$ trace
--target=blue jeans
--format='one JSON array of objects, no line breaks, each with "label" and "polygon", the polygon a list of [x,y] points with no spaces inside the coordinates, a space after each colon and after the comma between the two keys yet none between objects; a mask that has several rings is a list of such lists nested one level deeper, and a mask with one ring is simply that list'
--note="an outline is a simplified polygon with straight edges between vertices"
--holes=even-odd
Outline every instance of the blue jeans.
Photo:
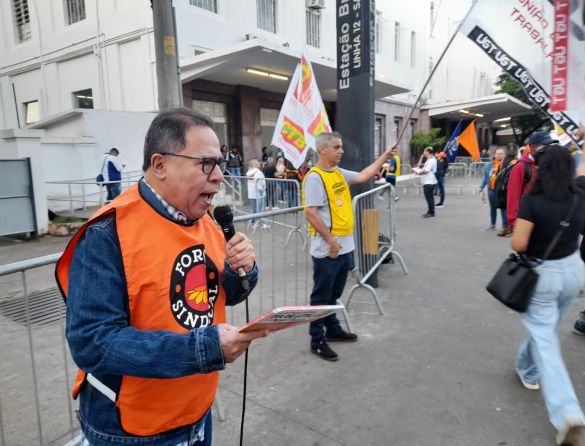
[{"label": "blue jeans", "polygon": [[119,436],[101,433],[89,427],[80,413],[78,416],[82,430],[82,437],[81,446],[139,445],[172,446],[212,446],[212,421],[211,410],[209,410],[199,423],[189,427],[171,431],[168,433],[149,437]]},{"label": "blue jeans", "polygon": [[[265,198],[263,195],[262,197],[249,200],[251,201],[251,205],[252,213],[254,214],[263,212],[265,208]],[[252,224],[256,222],[257,220],[252,218],[251,222]]]},{"label": "blue jeans", "polygon": [[226,169],[231,176],[241,176],[241,168],[239,167],[227,167]]},{"label": "blue jeans", "polygon": [[445,179],[444,175],[439,177],[437,177],[437,183],[436,188],[438,192],[439,196],[439,204],[443,204],[445,199],[445,191],[444,187]]},{"label": "blue jeans", "polygon": [[516,361],[516,371],[526,381],[532,383],[539,382],[550,420],[557,430],[564,429],[566,417],[577,417],[585,422],[585,417],[578,401],[569,376],[562,358],[557,332],[559,323],[584,284],[584,268],[578,252],[561,259],[544,261],[537,269],[540,275],[536,288],[526,312],[521,314],[522,322],[528,332],[519,349]]},{"label": "blue jeans", "polygon": [[[497,211],[495,195],[495,190],[488,188],[488,197],[490,208],[490,224],[495,226],[496,222],[497,215]],[[504,209],[500,209],[501,216],[502,222],[502,228],[506,228],[508,225],[506,211],[505,207]]]},{"label": "blue jeans", "polygon": [[388,174],[385,179],[385,180],[393,186],[397,185],[396,184],[396,176],[393,174]]},{"label": "blue jeans", "polygon": [[[313,263],[313,289],[310,298],[310,305],[334,305],[341,296],[346,282],[351,263],[353,252],[340,255],[334,259],[328,257],[322,258],[312,257]],[[311,344],[316,344],[325,340],[324,326],[329,334],[339,333],[342,329],[341,326],[335,314],[326,317],[310,323],[309,332],[311,339]]]},{"label": "blue jeans", "polygon": [[433,193],[436,186],[435,184],[426,184],[428,185],[423,185],[423,189],[425,198],[427,202],[428,210],[427,208],[427,213],[434,216],[435,212],[434,207],[435,209]]},{"label": "blue jeans", "polygon": [[108,202],[111,201],[117,197],[121,192],[121,183],[113,183],[109,184],[106,184],[107,193],[107,197],[106,199]]}]

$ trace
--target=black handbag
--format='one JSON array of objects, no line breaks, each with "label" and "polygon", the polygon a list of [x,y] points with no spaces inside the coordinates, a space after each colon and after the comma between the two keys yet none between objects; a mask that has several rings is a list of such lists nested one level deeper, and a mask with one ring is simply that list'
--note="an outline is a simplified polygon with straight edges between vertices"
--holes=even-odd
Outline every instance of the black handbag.
[{"label": "black handbag", "polygon": [[104,158],[100,172],[96,177],[96,182],[100,187],[102,186],[104,181],[104,177],[102,173],[104,168],[107,157],[104,157]]},{"label": "black handbag", "polygon": [[488,284],[486,290],[499,301],[508,307],[520,313],[525,312],[529,304],[539,276],[535,268],[548,258],[564,231],[568,228],[579,197],[575,194],[571,207],[567,216],[564,220],[560,222],[560,227],[555,236],[548,246],[542,259],[535,261],[528,259],[525,255],[517,253],[513,253],[506,259]]}]

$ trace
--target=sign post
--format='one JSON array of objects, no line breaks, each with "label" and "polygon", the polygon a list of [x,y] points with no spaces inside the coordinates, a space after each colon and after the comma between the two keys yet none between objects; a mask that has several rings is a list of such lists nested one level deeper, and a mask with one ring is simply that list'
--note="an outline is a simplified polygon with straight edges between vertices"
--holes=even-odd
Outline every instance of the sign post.
[{"label": "sign post", "polygon": [[[344,154],[340,165],[358,172],[374,161],[374,105],[375,49],[374,45],[375,7],[375,0],[336,0],[337,48],[337,98],[335,126],[343,138]],[[364,234],[364,226],[361,222],[369,215],[369,209],[363,209],[355,215],[355,229],[358,240],[374,237],[377,245],[378,234]],[[373,187],[373,180],[369,183],[351,188],[354,196]],[[367,282],[372,286],[377,287],[377,276],[374,272]],[[360,259],[365,256],[377,258],[377,248],[374,252],[363,253]],[[373,200],[365,206],[374,209],[375,205]],[[358,265],[362,271],[362,265]]]}]

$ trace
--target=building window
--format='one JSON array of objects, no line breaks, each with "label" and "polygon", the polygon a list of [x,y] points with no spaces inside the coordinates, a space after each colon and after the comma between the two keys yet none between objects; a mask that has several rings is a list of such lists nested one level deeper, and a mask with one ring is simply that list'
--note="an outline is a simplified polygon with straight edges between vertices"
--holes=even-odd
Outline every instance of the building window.
[{"label": "building window", "polygon": [[192,107],[193,110],[206,115],[213,119],[215,125],[214,126],[215,131],[221,144],[228,144],[228,140],[227,136],[228,132],[227,126],[228,122],[227,115],[227,107],[225,103],[197,100],[192,100]]},{"label": "building window", "polygon": [[274,33],[278,32],[277,31],[277,0],[256,0],[257,6],[257,24],[258,28]]},{"label": "building window", "polygon": [[190,4],[193,6],[201,8],[207,10],[211,12],[216,13],[218,12],[217,7],[217,0],[190,0]]},{"label": "building window", "polygon": [[24,103],[25,115],[25,124],[31,124],[36,122],[40,120],[39,103],[38,101],[32,101],[30,102]]},{"label": "building window", "polygon": [[374,157],[377,158],[383,153],[386,144],[385,139],[385,116],[376,114],[375,116],[374,139]]},{"label": "building window", "polygon": [[411,31],[411,67],[415,68],[416,54],[416,33],[415,31]]},{"label": "building window", "polygon": [[382,49],[382,12],[378,10],[376,10],[375,29],[375,50],[376,54],[380,53]]},{"label": "building window", "polygon": [[84,20],[85,20],[86,16],[85,5],[85,0],[66,0],[67,16],[68,25]]},{"label": "building window", "polygon": [[94,107],[93,102],[93,98],[92,89],[80,90],[82,91],[73,92],[74,106],[76,108],[80,108],[93,109]]},{"label": "building window", "polygon": [[395,45],[394,51],[395,49],[395,61],[399,61],[400,45],[400,24],[399,22],[395,22],[395,28],[394,33]]},{"label": "building window", "polygon": [[416,130],[417,120],[415,119],[411,119],[409,123],[410,131],[410,140],[414,135]]},{"label": "building window", "polygon": [[277,109],[261,108],[260,111],[261,126],[262,136],[262,145],[267,147],[270,146],[280,111]]},{"label": "building window", "polygon": [[392,139],[393,143],[398,143],[398,135],[399,135],[402,122],[402,118],[398,117],[397,116],[394,120],[393,128],[392,133]]},{"label": "building window", "polygon": [[307,8],[306,11],[306,43],[311,46],[319,48],[320,46],[320,37],[321,15],[319,10],[315,10]]},{"label": "building window", "polygon": [[19,43],[29,40],[31,37],[30,14],[29,13],[28,0],[12,0],[13,8],[14,23],[16,28],[16,36]]}]

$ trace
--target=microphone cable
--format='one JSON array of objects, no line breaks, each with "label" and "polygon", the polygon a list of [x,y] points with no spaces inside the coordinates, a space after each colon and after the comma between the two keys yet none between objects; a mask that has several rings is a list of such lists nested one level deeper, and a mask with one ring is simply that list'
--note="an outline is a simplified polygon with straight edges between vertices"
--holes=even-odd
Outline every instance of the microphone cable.
[{"label": "microphone cable", "polygon": [[[240,441],[238,445],[243,446],[243,437],[245,414],[246,405],[247,389],[247,381],[248,359],[248,353],[249,347],[245,350],[244,367],[243,392],[242,413],[241,417],[240,436]],[[245,302],[246,324],[249,323],[249,309],[248,300],[249,294],[246,298]]]}]

